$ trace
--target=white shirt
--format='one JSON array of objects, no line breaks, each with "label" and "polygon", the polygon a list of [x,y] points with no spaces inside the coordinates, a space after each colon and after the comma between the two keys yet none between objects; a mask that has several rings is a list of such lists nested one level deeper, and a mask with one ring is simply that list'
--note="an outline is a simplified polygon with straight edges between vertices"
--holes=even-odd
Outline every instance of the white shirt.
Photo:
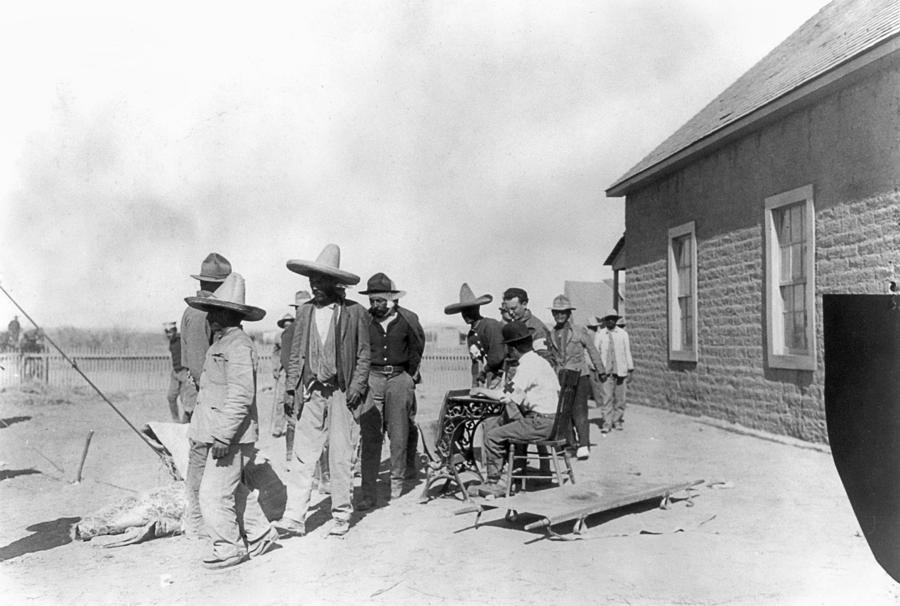
[{"label": "white shirt", "polygon": [[[599,372],[606,372],[608,367],[612,364],[612,374],[621,377],[627,376],[629,372],[633,370],[634,366],[630,348],[630,340],[627,332],[623,329],[616,327],[611,331],[607,329],[598,330],[596,337],[599,341],[599,348],[603,365]],[[614,358],[610,361],[610,337],[612,341]]]},{"label": "white shirt", "polygon": [[313,313],[316,326],[320,339],[323,344],[326,342],[328,334],[337,303],[333,303],[322,307],[313,306]]},{"label": "white shirt", "polygon": [[558,377],[549,363],[533,351],[528,351],[520,358],[517,370],[511,382],[513,390],[507,397],[527,411],[531,411],[543,414],[556,414],[559,395],[559,384]]}]

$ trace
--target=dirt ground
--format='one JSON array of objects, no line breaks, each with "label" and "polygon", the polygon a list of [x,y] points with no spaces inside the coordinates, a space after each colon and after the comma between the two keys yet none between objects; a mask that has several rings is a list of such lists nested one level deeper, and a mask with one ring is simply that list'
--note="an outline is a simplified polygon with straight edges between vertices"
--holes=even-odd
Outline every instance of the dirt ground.
[{"label": "dirt ground", "polygon": [[[594,426],[592,457],[574,467],[579,482],[602,477],[634,478],[669,483],[705,479],[691,507],[681,500],[665,511],[648,505],[590,519],[581,540],[561,541],[521,529],[525,519],[506,523],[503,510],[489,509],[476,529],[473,515],[453,515],[463,504],[452,497],[418,503],[419,487],[388,505],[383,492],[377,509],[354,516],[350,533],[344,538],[327,538],[327,507],[313,511],[308,537],[285,539],[277,550],[231,570],[211,573],[199,565],[205,547],[179,536],[116,549],[70,539],[70,526],[80,518],[137,490],[146,490],[167,481],[158,459],[101,400],[84,388],[69,392],[31,393],[17,389],[0,392],[0,593],[3,604],[543,604],[891,604],[900,602],[900,588],[874,561],[852,513],[826,448],[732,431],[716,424],[648,408],[630,407],[625,430],[603,438]],[[134,424],[169,420],[164,393],[137,392],[109,394]],[[283,443],[267,437],[260,444],[283,474]],[[72,484],[87,433],[95,429],[81,484]],[[439,395],[420,393],[422,416],[435,415]],[[260,394],[263,424],[266,428],[270,390]],[[556,529],[570,536],[570,526]]]}]

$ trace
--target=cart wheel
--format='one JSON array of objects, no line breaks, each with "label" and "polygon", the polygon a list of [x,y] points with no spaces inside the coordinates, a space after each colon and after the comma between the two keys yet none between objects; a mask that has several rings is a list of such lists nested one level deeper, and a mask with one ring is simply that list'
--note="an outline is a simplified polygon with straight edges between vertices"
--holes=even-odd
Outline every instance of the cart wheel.
[{"label": "cart wheel", "polygon": [[518,515],[517,511],[513,510],[507,510],[506,514],[505,515],[505,520],[508,522],[514,522],[518,519]]}]

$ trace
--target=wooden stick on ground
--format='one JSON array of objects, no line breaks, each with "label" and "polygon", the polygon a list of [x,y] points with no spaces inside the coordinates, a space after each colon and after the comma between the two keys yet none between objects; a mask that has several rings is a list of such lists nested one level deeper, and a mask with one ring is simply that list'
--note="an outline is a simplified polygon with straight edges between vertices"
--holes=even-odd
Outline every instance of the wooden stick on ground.
[{"label": "wooden stick on ground", "polygon": [[78,485],[82,479],[82,473],[85,461],[94,432],[94,430],[89,430],[80,462],[78,468],[75,481],[73,482]]}]

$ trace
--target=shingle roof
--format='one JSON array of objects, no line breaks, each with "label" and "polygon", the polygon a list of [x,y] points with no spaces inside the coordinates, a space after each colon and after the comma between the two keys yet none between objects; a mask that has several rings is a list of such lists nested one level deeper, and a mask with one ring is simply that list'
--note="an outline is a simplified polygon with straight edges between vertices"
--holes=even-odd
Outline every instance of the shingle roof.
[{"label": "shingle roof", "polygon": [[668,158],[833,69],[895,36],[900,32],[900,0],[836,0],[823,8],[803,25],[611,186],[607,193]]}]

